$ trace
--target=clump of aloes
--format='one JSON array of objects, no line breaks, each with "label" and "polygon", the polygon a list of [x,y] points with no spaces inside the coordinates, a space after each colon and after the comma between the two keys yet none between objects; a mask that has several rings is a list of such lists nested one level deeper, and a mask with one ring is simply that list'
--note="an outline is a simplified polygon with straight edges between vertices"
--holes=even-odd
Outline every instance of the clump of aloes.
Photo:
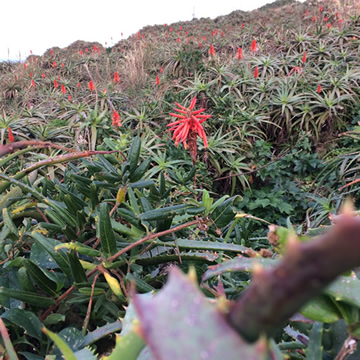
[{"label": "clump of aloes", "polygon": [[175,140],[176,147],[181,141],[186,149],[189,149],[193,164],[195,164],[197,157],[197,136],[203,139],[204,147],[207,148],[208,146],[207,138],[204,130],[202,124],[204,121],[211,117],[211,115],[200,114],[206,109],[195,110],[197,111],[193,110],[195,106],[196,102],[196,98],[194,96],[188,109],[177,103],[175,103],[180,109],[174,108],[174,110],[181,114],[170,113],[170,115],[180,119],[167,125],[170,129],[170,131],[174,131],[173,135],[172,140]]}]

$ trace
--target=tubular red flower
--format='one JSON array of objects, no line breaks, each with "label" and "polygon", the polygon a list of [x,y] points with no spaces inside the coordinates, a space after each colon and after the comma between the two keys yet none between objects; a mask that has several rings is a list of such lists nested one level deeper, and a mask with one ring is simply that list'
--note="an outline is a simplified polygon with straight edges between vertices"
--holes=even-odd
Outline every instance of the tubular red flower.
[{"label": "tubular red flower", "polygon": [[255,80],[258,76],[258,66],[256,66],[255,68],[254,75]]},{"label": "tubular red flower", "polygon": [[119,113],[115,110],[114,110],[112,114],[112,126],[121,126],[121,121]]},{"label": "tubular red flower", "polygon": [[252,52],[256,52],[258,50],[257,47],[256,41],[255,38],[252,42],[251,46],[251,50]]},{"label": "tubular red flower", "polygon": [[305,50],[302,58],[302,63],[305,64],[306,60],[306,53]]},{"label": "tubular red flower", "polygon": [[8,139],[10,142],[14,142],[14,137],[12,131],[10,127],[8,127]]},{"label": "tubular red flower", "polygon": [[95,87],[93,81],[90,81],[88,87],[90,91],[94,91],[95,89]]},{"label": "tubular red flower", "polygon": [[119,83],[120,81],[119,75],[117,71],[114,73],[114,77],[113,82],[115,83]]},{"label": "tubular red flower", "polygon": [[238,59],[242,59],[243,57],[242,49],[240,46],[237,51],[236,59],[237,58]]},{"label": "tubular red flower", "polygon": [[[167,125],[173,133],[172,140],[175,140],[176,147],[181,141],[186,149],[188,146],[192,155],[193,160],[194,158],[193,154],[196,154],[196,135],[203,139],[205,149],[208,145],[208,144],[205,132],[201,124],[203,122],[211,116],[211,115],[200,114],[206,109],[202,109],[193,111],[196,103],[196,98],[194,97],[191,102],[189,107],[187,108],[183,106],[178,103],[174,103],[180,108],[174,108],[174,110],[182,114],[170,113],[170,115],[175,117],[179,119]],[[189,146],[187,145],[187,141],[189,141]]]}]

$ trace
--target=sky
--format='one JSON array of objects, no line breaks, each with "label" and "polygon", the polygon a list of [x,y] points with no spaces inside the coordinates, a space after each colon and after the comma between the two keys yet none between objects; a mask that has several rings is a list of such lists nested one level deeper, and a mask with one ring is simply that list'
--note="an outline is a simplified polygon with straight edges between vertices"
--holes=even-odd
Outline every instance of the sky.
[{"label": "sky", "polygon": [[0,60],[25,60],[31,50],[34,55],[41,55],[48,49],[52,47],[65,47],[77,40],[96,41],[104,45],[111,46],[133,34],[145,26],[191,20],[194,14],[196,18],[207,17],[214,18],[221,15],[225,15],[235,10],[251,11],[273,0],[214,0],[182,0],[177,2],[169,0],[64,0],[57,1],[41,0],[17,0],[15,1],[2,1],[1,8],[2,16],[0,22]]}]

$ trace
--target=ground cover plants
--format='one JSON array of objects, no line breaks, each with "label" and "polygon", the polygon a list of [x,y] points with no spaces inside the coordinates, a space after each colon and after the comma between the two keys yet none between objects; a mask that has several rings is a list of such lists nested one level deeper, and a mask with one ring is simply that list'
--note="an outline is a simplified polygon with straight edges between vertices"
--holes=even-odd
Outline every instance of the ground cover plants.
[{"label": "ground cover plants", "polygon": [[348,1],[299,2],[279,1],[249,13],[238,11],[222,17],[146,27],[113,47],[78,41],[63,49],[51,48],[42,56],[31,55],[23,62],[0,62],[0,357],[4,359],[239,359],[358,359],[360,293],[359,258],[358,176],[360,101],[360,21],[358,4]]}]

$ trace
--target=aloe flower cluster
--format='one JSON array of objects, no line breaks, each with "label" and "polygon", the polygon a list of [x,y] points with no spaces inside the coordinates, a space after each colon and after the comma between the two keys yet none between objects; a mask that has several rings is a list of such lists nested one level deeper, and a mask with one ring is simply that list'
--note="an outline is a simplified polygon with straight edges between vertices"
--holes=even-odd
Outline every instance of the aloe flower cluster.
[{"label": "aloe flower cluster", "polygon": [[196,161],[197,153],[197,136],[203,139],[204,147],[207,148],[208,146],[207,138],[204,130],[202,124],[204,121],[211,117],[211,115],[200,114],[206,109],[195,110],[197,111],[193,110],[195,106],[196,102],[196,98],[194,96],[188,109],[178,103],[174,103],[180,108],[174,108],[174,110],[180,114],[170,112],[170,115],[180,119],[167,125],[170,129],[170,131],[174,131],[173,135],[172,140],[175,140],[176,147],[181,141],[186,149],[189,148],[190,153],[194,163]]}]

